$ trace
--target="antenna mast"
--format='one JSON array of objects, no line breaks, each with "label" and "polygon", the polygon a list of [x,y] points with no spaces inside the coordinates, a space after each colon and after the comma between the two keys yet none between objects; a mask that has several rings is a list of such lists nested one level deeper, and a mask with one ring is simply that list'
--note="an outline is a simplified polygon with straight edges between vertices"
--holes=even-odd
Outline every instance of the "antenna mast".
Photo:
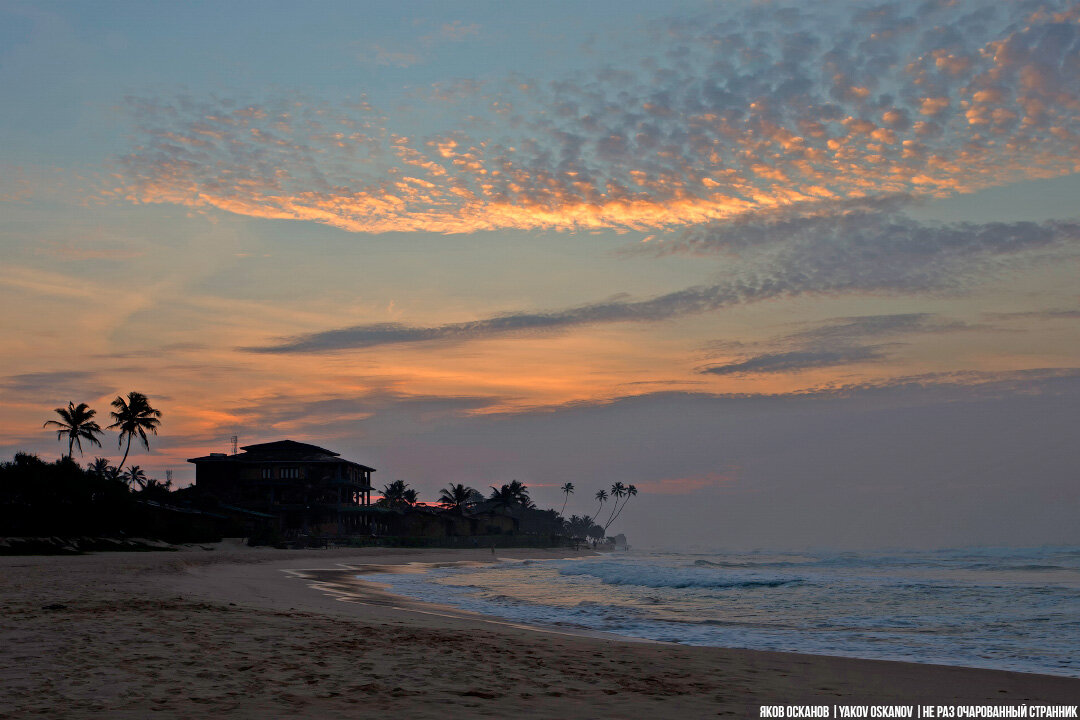
[{"label": "antenna mast", "polygon": [[230,439],[232,452],[231,454],[234,455],[238,454],[238,435],[232,435]]}]

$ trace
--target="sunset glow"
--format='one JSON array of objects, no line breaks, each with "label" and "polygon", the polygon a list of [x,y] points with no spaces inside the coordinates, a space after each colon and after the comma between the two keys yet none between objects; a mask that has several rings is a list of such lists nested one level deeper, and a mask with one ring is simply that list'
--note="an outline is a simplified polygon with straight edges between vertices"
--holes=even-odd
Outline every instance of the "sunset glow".
[{"label": "sunset glow", "polygon": [[[447,482],[529,482],[539,502],[558,506],[560,482],[600,487],[620,479],[656,496],[659,513],[690,497],[755,513],[762,491],[823,504],[867,489],[866,477],[882,471],[883,486],[922,471],[910,493],[960,508],[973,502],[964,457],[994,456],[976,471],[995,492],[984,522],[955,532],[964,539],[993,538],[994,519],[1024,493],[1076,502],[1074,428],[1080,405],[1080,4],[1066,0],[1029,2],[825,3],[617,3],[604,24],[591,14],[576,24],[498,3],[330,4],[301,19],[300,6],[252,19],[242,4],[202,8],[214,21],[180,5],[118,6],[11,4],[0,5],[0,85],[8,108],[0,122],[0,287],[5,341],[0,348],[0,450],[57,455],[61,449],[41,426],[55,407],[81,401],[103,413],[114,396],[138,389],[163,411],[161,433],[136,460],[151,472],[191,482],[190,457],[225,450],[235,434],[243,444],[288,438],[318,443],[380,470],[378,480],[406,479],[430,502]],[[942,428],[986,425],[983,440],[942,442]],[[1049,542],[1033,509],[1021,524],[1034,540]],[[853,461],[841,470],[815,454],[824,447]],[[1006,450],[999,440],[1027,436],[1030,445]],[[99,452],[119,456],[112,436]]]}]

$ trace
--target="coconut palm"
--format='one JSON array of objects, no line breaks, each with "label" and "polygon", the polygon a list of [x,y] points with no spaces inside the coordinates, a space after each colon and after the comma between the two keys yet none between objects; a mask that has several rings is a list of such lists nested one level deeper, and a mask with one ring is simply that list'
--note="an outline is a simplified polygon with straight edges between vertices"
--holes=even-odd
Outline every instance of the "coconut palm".
[{"label": "coconut palm", "polygon": [[419,503],[418,493],[415,489],[409,488],[402,493],[402,501],[409,507],[413,507]]},{"label": "coconut palm", "polygon": [[504,509],[509,512],[515,509],[529,509],[534,507],[528,492],[527,486],[516,480],[497,488],[491,485],[492,493],[488,499],[494,507]]},{"label": "coconut palm", "polygon": [[608,499],[608,495],[605,490],[601,489],[594,496],[599,502],[598,508],[593,517],[598,517],[604,503]]},{"label": "coconut palm", "polygon": [[569,494],[574,494],[575,488],[573,484],[567,481],[560,489],[564,494],[564,503],[560,511],[560,515],[564,512],[568,500]]},{"label": "coconut palm", "polygon": [[607,527],[609,527],[619,506],[619,500],[626,494],[626,487],[620,480],[611,486],[611,496],[613,500],[613,506],[607,522],[604,524],[605,532]]},{"label": "coconut palm", "polygon": [[87,465],[87,470],[94,475],[100,478],[107,479],[114,479],[119,477],[118,469],[110,465],[108,458],[96,457],[93,462]]},{"label": "coconut palm", "polygon": [[638,492],[633,484],[630,484],[625,490],[625,498],[622,506],[615,515],[613,519],[609,523],[609,525],[618,519],[622,512],[625,508],[629,501],[630,497],[636,496]]},{"label": "coconut palm", "polygon": [[535,507],[531,499],[526,485],[517,480],[512,480],[508,486],[517,504],[523,508],[527,509]]},{"label": "coconut palm", "polygon": [[151,407],[146,396],[140,392],[129,392],[126,402],[123,397],[117,396],[110,404],[116,409],[110,413],[115,421],[108,429],[119,429],[119,436],[118,447],[126,442],[124,455],[118,469],[123,467],[130,450],[131,440],[137,435],[147,450],[149,450],[147,431],[157,434],[157,428],[160,422],[161,412]]},{"label": "coconut palm", "polygon": [[604,528],[595,523],[588,529],[587,538],[591,540],[595,543],[604,539],[606,533]]},{"label": "coconut palm", "polygon": [[474,502],[474,498],[478,494],[476,490],[460,483],[458,484],[451,484],[446,488],[440,491],[439,505],[449,510],[453,510],[460,513]]},{"label": "coconut palm", "polygon": [[489,499],[492,506],[497,509],[502,509],[509,512],[516,504],[516,497],[507,483],[497,488],[491,485],[492,493]]},{"label": "coconut palm", "polygon": [[137,484],[140,489],[147,487],[149,480],[144,471],[137,465],[132,465],[128,470],[123,473],[122,477],[133,490]]},{"label": "coconut palm", "polygon": [[593,520],[588,516],[580,517],[573,514],[567,522],[567,531],[571,538],[578,539],[586,539],[589,528],[593,525]]},{"label": "coconut palm", "polygon": [[86,439],[93,445],[102,446],[96,435],[101,434],[102,430],[96,421],[92,419],[96,412],[85,403],[75,404],[69,401],[68,408],[56,408],[55,412],[63,419],[61,421],[51,420],[44,422],[43,427],[57,426],[57,441],[67,434],[69,448],[68,457],[73,456],[73,450],[77,447],[82,455],[81,439]]},{"label": "coconut palm", "polygon": [[382,507],[395,508],[405,507],[412,504],[407,497],[410,493],[415,503],[416,494],[414,490],[410,490],[405,482],[401,480],[396,480],[384,486],[382,493],[382,497],[375,504]]},{"label": "coconut palm", "polygon": [[598,537],[602,538],[604,533],[603,528],[596,524],[595,519],[587,515],[580,517],[574,514],[567,523],[567,531],[571,538],[578,540],[583,540]]}]

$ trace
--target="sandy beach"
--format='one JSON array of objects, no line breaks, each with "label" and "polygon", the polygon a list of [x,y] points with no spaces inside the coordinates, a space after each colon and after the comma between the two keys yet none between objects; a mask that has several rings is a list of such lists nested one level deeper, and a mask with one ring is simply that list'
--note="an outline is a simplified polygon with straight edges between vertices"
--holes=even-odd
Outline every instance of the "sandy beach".
[{"label": "sandy beach", "polygon": [[[1020,673],[792,654],[654,644],[531,629],[392,597],[352,579],[371,564],[408,570],[408,563],[491,562],[491,551],[377,549],[359,550],[275,551],[227,544],[184,551],[0,558],[0,717],[82,718],[209,717],[265,718],[386,717],[408,718],[483,717],[567,718],[758,717],[760,705],[813,704],[1075,704],[1080,698],[1080,680]],[[504,550],[500,558],[564,557],[568,551]]]}]

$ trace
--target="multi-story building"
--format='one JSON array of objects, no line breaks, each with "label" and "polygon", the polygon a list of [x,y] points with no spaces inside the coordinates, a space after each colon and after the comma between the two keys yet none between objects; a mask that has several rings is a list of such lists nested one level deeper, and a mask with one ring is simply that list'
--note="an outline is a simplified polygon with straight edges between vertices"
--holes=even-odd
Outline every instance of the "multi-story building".
[{"label": "multi-story building", "polygon": [[283,531],[326,536],[354,535],[368,532],[371,526],[371,475],[375,469],[341,458],[338,453],[314,445],[287,440],[241,447],[242,452],[235,454],[216,453],[187,460],[196,466],[196,488],[201,493],[215,497],[223,503],[278,516]]}]

